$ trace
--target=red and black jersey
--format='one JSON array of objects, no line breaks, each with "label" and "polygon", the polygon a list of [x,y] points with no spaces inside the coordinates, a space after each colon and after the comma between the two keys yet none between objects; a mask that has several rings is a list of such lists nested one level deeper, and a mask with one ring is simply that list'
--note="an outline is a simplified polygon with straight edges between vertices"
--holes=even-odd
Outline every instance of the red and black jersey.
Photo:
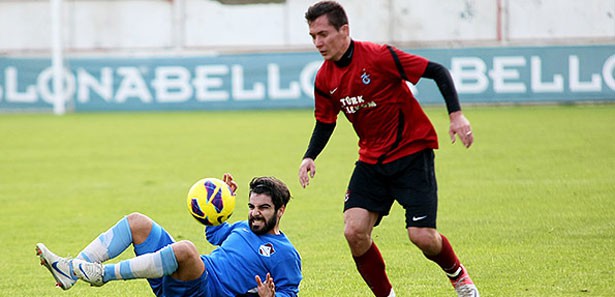
[{"label": "red and black jersey", "polygon": [[353,126],[359,138],[359,160],[370,164],[387,163],[428,148],[438,149],[437,135],[433,126],[407,85],[406,81],[416,84],[422,76],[429,61],[422,57],[406,53],[391,46],[365,42],[354,41],[351,62],[347,65],[341,66],[331,61],[325,61],[316,75],[315,84],[315,116],[317,121],[329,124],[336,122],[338,113],[342,111]]}]

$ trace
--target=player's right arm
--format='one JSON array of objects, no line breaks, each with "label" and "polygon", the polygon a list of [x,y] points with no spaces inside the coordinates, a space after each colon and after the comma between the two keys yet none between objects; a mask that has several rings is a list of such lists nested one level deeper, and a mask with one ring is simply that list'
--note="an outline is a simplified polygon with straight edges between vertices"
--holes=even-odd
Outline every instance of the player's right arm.
[{"label": "player's right arm", "polygon": [[[310,140],[308,147],[303,157],[299,170],[299,182],[304,189],[309,183],[310,178],[313,178],[316,172],[315,160],[325,147],[329,140],[335,128],[337,119],[337,115],[340,111],[340,106],[332,95],[339,86],[330,87],[327,83],[331,83],[329,78],[331,75],[324,65],[328,64],[325,62],[316,75],[314,86],[314,98],[315,104],[314,113],[316,121]],[[332,88],[335,91],[331,92]]]},{"label": "player's right arm", "polygon": [[302,187],[305,188],[309,183],[310,178],[313,178],[316,172],[315,159],[322,151],[328,142],[336,126],[335,122],[328,124],[321,122],[317,120],[306,152],[303,157],[303,159],[299,169],[299,180]]},{"label": "player's right arm", "polygon": [[310,178],[313,178],[316,172],[316,168],[314,160],[311,158],[304,158],[300,166],[299,171],[299,178],[300,184],[304,189],[308,184],[309,186],[309,182]]},{"label": "player's right arm", "polygon": [[233,194],[235,194],[238,187],[237,183],[234,180],[233,176],[229,173],[224,173],[223,177],[223,181],[230,187]]},{"label": "player's right arm", "polygon": [[205,233],[207,241],[214,245],[221,245],[224,240],[229,236],[234,228],[234,224],[230,224],[226,222],[216,226],[205,226]]}]

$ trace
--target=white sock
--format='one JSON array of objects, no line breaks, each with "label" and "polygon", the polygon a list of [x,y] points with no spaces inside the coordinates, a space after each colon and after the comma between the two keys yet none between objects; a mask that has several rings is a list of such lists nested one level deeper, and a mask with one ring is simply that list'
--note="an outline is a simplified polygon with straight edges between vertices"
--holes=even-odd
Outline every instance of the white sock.
[{"label": "white sock", "polygon": [[169,275],[176,271],[178,267],[178,264],[175,255],[171,246],[169,245],[153,253],[144,254],[128,260],[122,261],[116,264],[106,264],[105,266],[104,281],[126,279],[145,278],[159,278],[165,275]]}]

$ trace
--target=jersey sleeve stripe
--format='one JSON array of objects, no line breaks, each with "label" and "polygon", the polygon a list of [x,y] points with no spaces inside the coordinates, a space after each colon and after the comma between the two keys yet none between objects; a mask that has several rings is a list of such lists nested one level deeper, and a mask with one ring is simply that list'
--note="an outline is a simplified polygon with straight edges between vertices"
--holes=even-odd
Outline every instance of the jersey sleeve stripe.
[{"label": "jersey sleeve stripe", "polygon": [[408,77],[406,75],[400,60],[397,54],[394,50],[390,45],[387,45],[387,48],[391,54],[401,78],[407,81],[409,81]]}]

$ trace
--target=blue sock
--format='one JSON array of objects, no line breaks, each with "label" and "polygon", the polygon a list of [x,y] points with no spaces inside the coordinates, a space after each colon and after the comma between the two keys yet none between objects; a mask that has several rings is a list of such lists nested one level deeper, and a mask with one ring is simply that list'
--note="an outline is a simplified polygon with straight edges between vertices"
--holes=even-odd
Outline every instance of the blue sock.
[{"label": "blue sock", "polygon": [[101,263],[116,257],[120,254],[132,244],[132,235],[128,221],[126,217],[124,217],[108,230],[102,234],[88,245],[79,255],[77,258],[79,258],[89,262],[96,262]]}]

